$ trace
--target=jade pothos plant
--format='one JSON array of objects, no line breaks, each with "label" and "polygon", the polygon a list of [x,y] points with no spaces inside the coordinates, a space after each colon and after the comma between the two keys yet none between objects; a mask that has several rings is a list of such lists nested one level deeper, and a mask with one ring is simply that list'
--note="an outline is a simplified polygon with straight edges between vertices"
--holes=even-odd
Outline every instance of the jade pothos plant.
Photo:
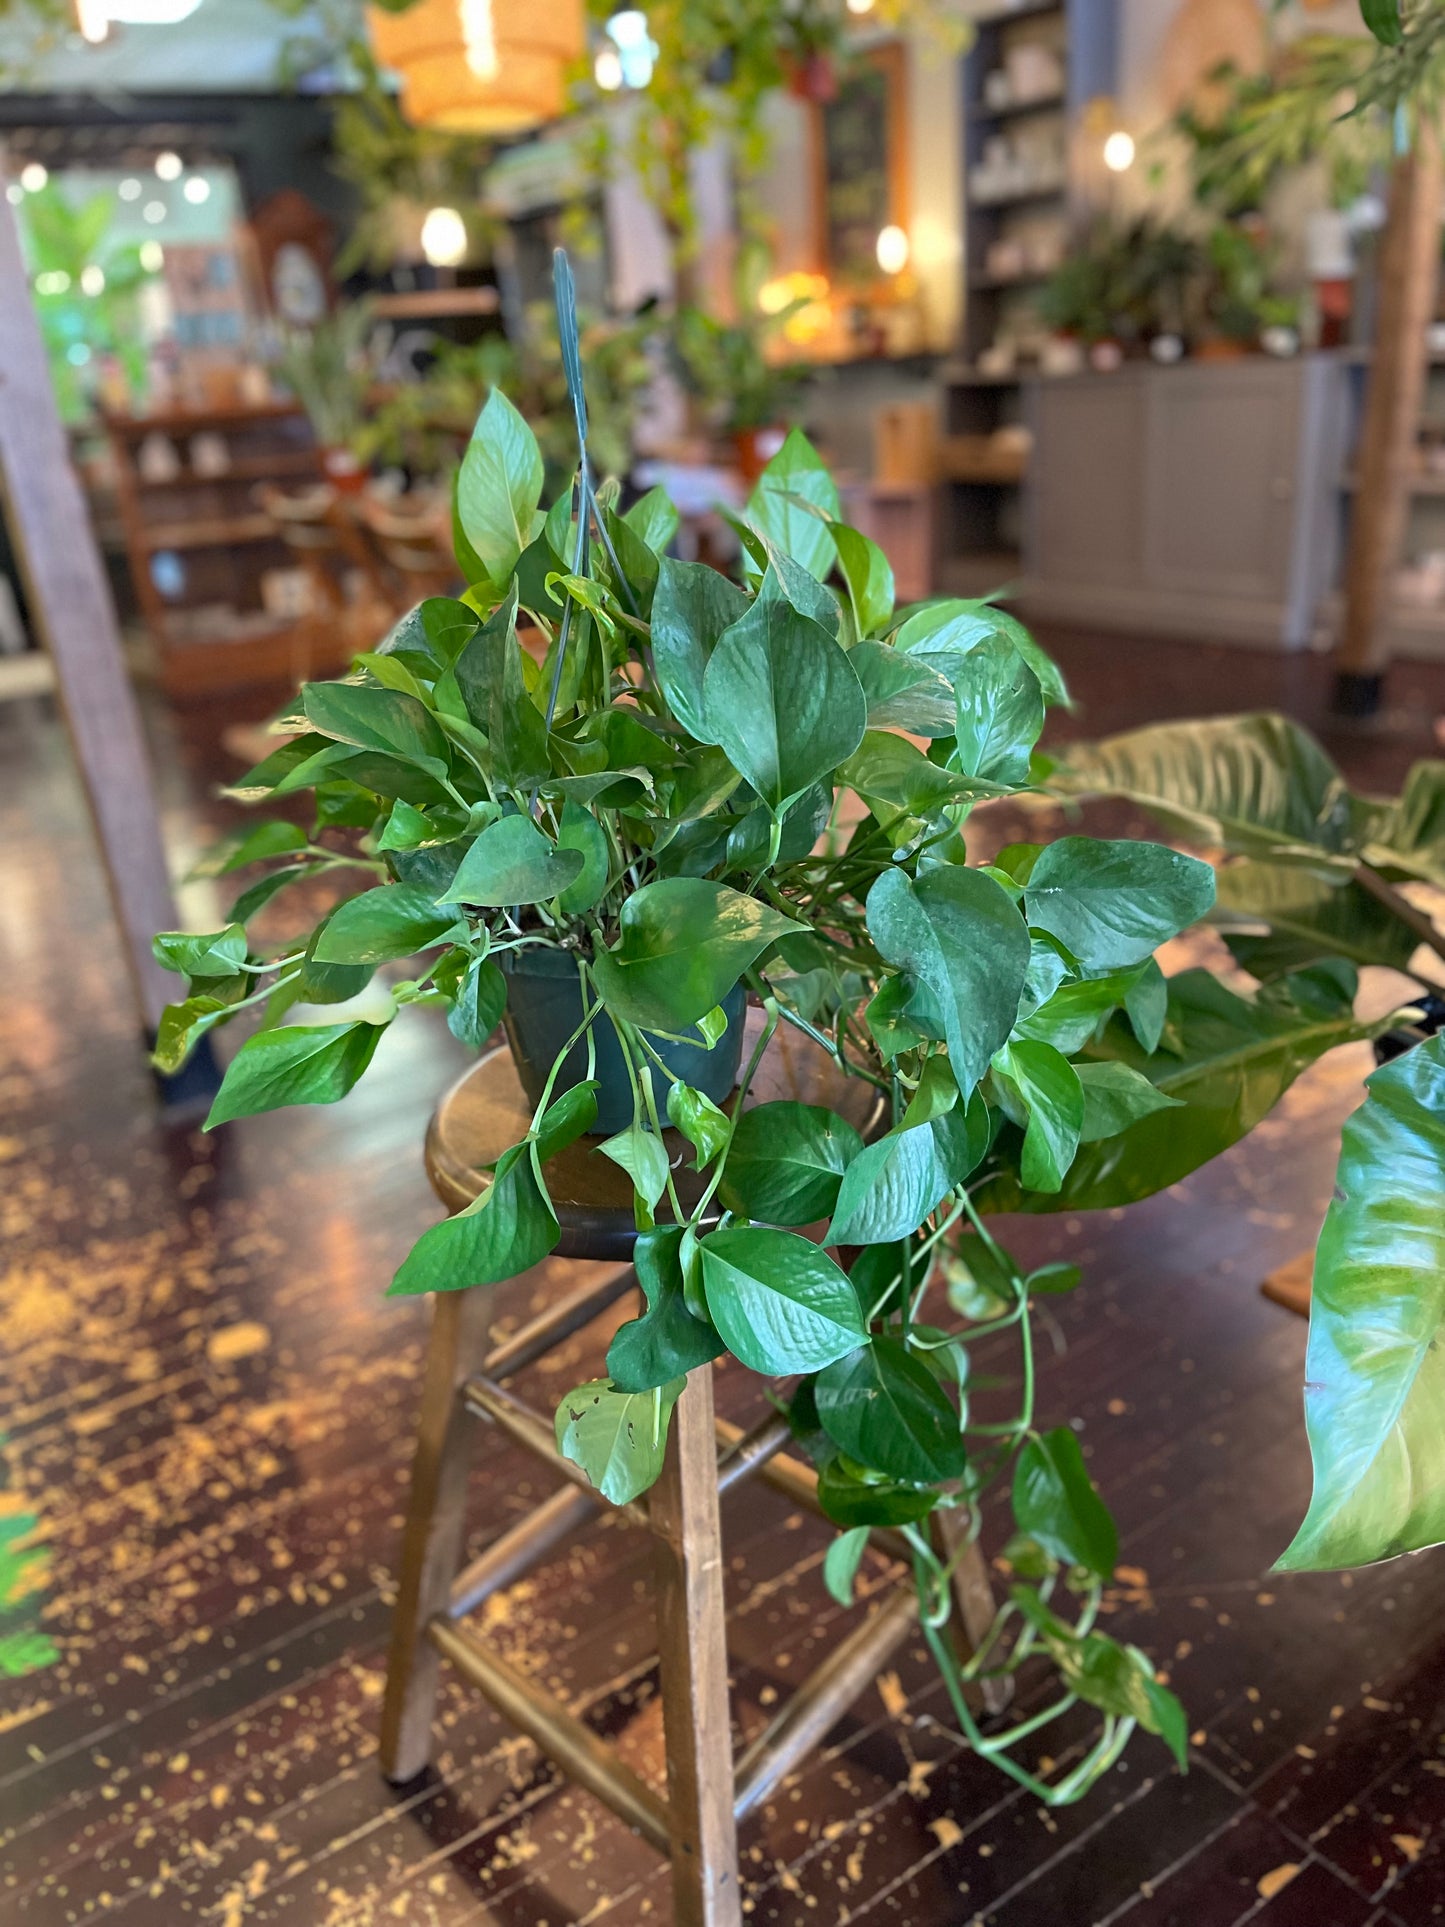
[{"label": "jade pothos plant", "polygon": [[[1072,1266],[1025,1270],[988,1227],[987,1212],[1122,1205],[1171,1183],[1244,1135],[1305,1066],[1334,1044],[1372,1035],[1329,968],[1284,969],[1250,998],[1198,969],[1165,980],[1153,952],[1211,910],[1213,869],[1163,844],[1072,835],[970,861],[970,814],[980,802],[1053,788],[1056,767],[1038,747],[1049,707],[1068,701],[1058,669],[1014,619],[986,602],[945,601],[898,613],[887,559],[842,519],[835,485],[803,436],[792,434],[739,517],[740,581],[668,554],[678,517],[657,490],[622,512],[615,484],[594,482],[566,261],[558,261],[559,313],[580,445],[575,481],[548,507],[536,440],[500,391],[487,400],[456,481],[456,537],[466,594],[425,601],[342,680],[307,685],[279,721],[280,747],[235,787],[244,799],[314,797],[315,829],[267,820],[209,859],[212,875],[270,859],[220,931],[159,937],[158,954],[190,981],[159,1036],[158,1062],[173,1069],[204,1031],[259,1006],[262,1022],[231,1061],[208,1123],[345,1095],[406,1005],[443,1005],[455,1036],[480,1048],[505,1012],[533,1115],[472,1206],[425,1232],[395,1277],[401,1295],[485,1287],[538,1263],[559,1241],[548,1167],[585,1138],[630,1177],[646,1311],[615,1334],[604,1378],[571,1391],[557,1411],[558,1447],[617,1503],[650,1486],[687,1371],[726,1352],[769,1381],[819,1472],[819,1501],[841,1531],[824,1566],[829,1589],[847,1603],[869,1529],[896,1527],[910,1547],[925,1633],[968,1741],[1049,1805],[1080,1798],[1142,1724],[1185,1758],[1185,1714],[1143,1653],[1100,1632],[1095,1620],[1116,1562],[1117,1534],[1071,1429],[1036,1423],[1032,1322],[1037,1301],[1079,1283]],[[797,1030],[877,1099],[872,1140],[824,1106],[733,1099],[748,994],[754,1008],[742,1093],[780,1027]],[[949,1636],[951,1566],[1000,1487],[1013,1508],[1009,1590],[989,1636],[966,1662]],[[369,882],[281,956],[257,952],[245,925],[278,890],[344,864]],[[1005,1730],[978,1726],[971,1687],[1035,1657],[1055,1668],[1060,1691]],[[1095,1743],[1041,1781],[1013,1749],[1080,1699],[1104,1714]],[[522,1046],[538,973],[568,987],[571,1015],[539,1064]],[[1010,1403],[970,1378],[982,1339],[1018,1346]],[[344,1007],[382,967],[423,962],[389,981],[384,1013]]]}]

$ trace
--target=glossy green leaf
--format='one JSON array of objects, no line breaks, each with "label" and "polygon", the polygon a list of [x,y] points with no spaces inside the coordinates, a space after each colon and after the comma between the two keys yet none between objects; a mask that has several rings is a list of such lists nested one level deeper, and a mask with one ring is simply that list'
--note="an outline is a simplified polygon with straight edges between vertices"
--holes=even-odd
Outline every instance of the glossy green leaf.
[{"label": "glossy green leaf", "polygon": [[626,512],[622,519],[630,530],[659,557],[663,558],[680,525],[680,515],[662,487],[655,486],[640,497]]},{"label": "glossy green leaf", "polygon": [[696,1154],[694,1168],[700,1170],[715,1157],[727,1142],[731,1128],[729,1117],[705,1094],[682,1082],[674,1082],[667,1092],[667,1112],[670,1121],[693,1147]]},{"label": "glossy green leaf", "polygon": [[923,1484],[960,1478],[965,1470],[966,1456],[958,1415],[937,1380],[896,1337],[876,1337],[871,1343],[836,1361],[820,1372],[814,1388],[817,1411],[826,1432],[850,1459],[901,1482]]},{"label": "glossy green leaf", "polygon": [[166,932],[157,934],[152,940],[152,952],[156,960],[166,969],[196,980],[221,979],[235,975],[247,959],[248,949],[245,929],[240,922],[233,922],[220,931],[207,933]]},{"label": "glossy green leaf", "polygon": [[708,661],[719,638],[748,612],[751,602],[744,592],[718,571],[705,564],[665,558],[661,563],[651,614],[651,646],[658,679],[673,715],[693,737],[707,741],[703,713],[703,684]]},{"label": "glossy green leaf", "polygon": [[844,1175],[826,1240],[830,1244],[868,1245],[890,1242],[912,1233],[935,1209],[953,1182],[940,1159],[932,1125],[925,1125],[893,1132],[865,1147],[852,1159]]},{"label": "glossy green leaf", "polygon": [[703,1279],[709,1315],[732,1353],[751,1369],[775,1376],[817,1370],[863,1343],[867,1337],[856,1295],[845,1273],[818,1247],[794,1232],[756,1227],[739,1227],[713,1232],[700,1242]]},{"label": "glossy green leaf", "polygon": [[1058,1193],[1078,1150],[1084,1120],[1085,1100],[1077,1069],[1054,1046],[1022,1038],[1005,1046],[994,1059],[995,1072],[1018,1094],[1027,1116],[1020,1173],[1024,1189],[1043,1193]]},{"label": "glossy green leaf", "polygon": [[670,1416],[686,1382],[681,1376],[656,1389],[636,1393],[617,1390],[606,1380],[593,1381],[575,1388],[558,1405],[555,1423],[557,1446],[562,1456],[583,1469],[596,1489],[615,1505],[627,1504],[649,1489],[662,1471]]},{"label": "glossy green leaf", "polygon": [[1076,1433],[1068,1426],[1061,1426],[1046,1434],[1028,1439],[1016,1460],[1012,1494],[1013,1515],[1018,1526],[1061,1563],[1085,1567],[1104,1583],[1111,1581],[1118,1558],[1118,1539],[1114,1522],[1088,1475]]},{"label": "glossy green leaf", "polygon": [[1321,1570],[1366,1563],[1445,1541],[1445,1118],[1445,1040],[1436,1035],[1377,1070],[1367,1079],[1367,1098],[1345,1125],[1334,1199],[1327,1212],[1315,1259],[1304,1403],[1314,1469],[1314,1492],[1307,1517],[1279,1564],[1285,1570]]},{"label": "glossy green leaf", "polygon": [[566,916],[577,916],[594,907],[606,892],[610,873],[610,852],[606,834],[596,816],[571,798],[564,801],[557,839],[558,851],[575,850],[583,854],[584,866],[577,879],[559,894],[556,907]]},{"label": "glossy green leaf", "polygon": [[619,919],[619,941],[612,951],[600,953],[592,963],[597,984],[612,1012],[644,1028],[681,1031],[719,1004],[742,975],[772,942],[802,927],[785,915],[724,885],[699,878],[668,878],[645,885],[624,901]]},{"label": "glossy green leaf", "polygon": [[506,1003],[506,979],[499,967],[489,959],[472,959],[460,981],[447,1016],[448,1028],[459,1041],[473,1049],[481,1050],[501,1019]]},{"label": "glossy green leaf", "polygon": [[248,1039],[229,1066],[203,1127],[208,1130],[230,1120],[295,1104],[334,1103],[347,1094],[369,1065],[385,1026],[363,1022],[318,1026],[300,1026],[262,1031]]},{"label": "glossy green leaf", "polygon": [[1053,1661],[1066,1687],[1090,1704],[1115,1717],[1132,1719],[1165,1741],[1182,1769],[1187,1766],[1188,1728],[1186,1716],[1176,1696],[1155,1679],[1152,1660],[1138,1647],[1122,1644],[1095,1630],[1081,1637],[1050,1611],[1031,1588],[1015,1585],[1010,1594],[1038,1635],[1040,1645]]},{"label": "glossy green leaf", "polygon": [[415,612],[420,622],[429,651],[444,665],[453,664],[479,628],[479,616],[466,604],[453,598],[437,596],[424,599]]},{"label": "glossy green leaf", "polygon": [[747,504],[747,518],[753,526],[820,581],[825,580],[834,565],[837,551],[827,523],[801,504],[810,503],[836,521],[842,508],[835,483],[814,449],[800,430],[792,429],[779,452],[768,462]]},{"label": "glossy green leaf", "polygon": [[665,1192],[669,1171],[668,1155],[661,1139],[639,1124],[634,1124],[609,1138],[597,1147],[598,1151],[627,1172],[632,1179],[635,1191],[651,1212]]},{"label": "glossy green leaf", "polygon": [[241,892],[230,906],[228,914],[232,922],[246,924],[276,895],[309,874],[311,869],[310,865],[291,865],[271,872]]},{"label": "glossy green leaf", "polygon": [[194,994],[177,1004],[167,1005],[158,1023],[151,1061],[162,1073],[173,1074],[181,1068],[203,1035],[228,1017],[235,1007],[233,1000],[206,994]]},{"label": "glossy green leaf", "polygon": [[1139,969],[1125,994],[1125,1010],[1132,1030],[1146,1052],[1152,1054],[1159,1046],[1167,1016],[1168,990],[1167,981],[1156,959],[1151,958]]},{"label": "glossy green leaf", "polygon": [[884,871],[869,891],[866,908],[868,930],[885,960],[910,973],[932,999],[961,1092],[973,1089],[1013,1027],[1030,955],[1028,931],[1014,903],[999,884],[979,870],[952,866],[930,870],[914,881],[900,870]]},{"label": "glossy green leaf", "polygon": [[852,1605],[856,1575],[870,1536],[867,1526],[859,1526],[840,1533],[829,1547],[824,1559],[823,1574],[825,1588],[836,1602],[845,1608]]},{"label": "glossy green leaf", "polygon": [[640,1233],[633,1249],[633,1263],[647,1300],[647,1312],[620,1327],[607,1350],[607,1370],[617,1390],[645,1391],[664,1384],[713,1359],[725,1349],[723,1341],[710,1322],[696,1318],[686,1307],[680,1255],[683,1228],[665,1225]]},{"label": "glossy green leaf", "polygon": [[[406,694],[369,685],[337,682],[305,684],[302,693],[306,716],[317,733],[356,748],[413,765],[434,778],[445,778],[450,767],[447,743],[438,721],[420,701]],[[359,772],[354,778],[370,788],[378,787]],[[347,758],[348,768],[358,764],[358,758]],[[294,783],[298,770],[291,770],[290,779]],[[403,793],[399,790],[379,793]]]},{"label": "glossy green leaf", "polygon": [[492,1181],[465,1210],[429,1228],[419,1239],[397,1273],[388,1295],[411,1295],[497,1283],[540,1263],[554,1248],[561,1234],[549,1200],[538,1179],[535,1149],[526,1143],[509,1148],[497,1162]]},{"label": "glossy green leaf", "polygon": [[1404,43],[1404,27],[1401,15],[1401,0],[1360,0],[1360,13],[1365,25],[1376,40],[1387,46],[1398,47]]},{"label": "glossy green leaf", "polygon": [[1117,1018],[1093,1054],[1125,1062],[1183,1105],[1138,1121],[1118,1136],[1082,1147],[1062,1191],[1050,1199],[1021,1192],[1010,1178],[992,1181],[981,1203],[987,1210],[1102,1209],[1128,1204],[1172,1185],[1248,1134],[1302,1071],[1330,1049],[1388,1028],[1389,1017],[1371,1025],[1341,1011],[1327,1016],[1304,1012],[1289,1003],[1241,998],[1205,971],[1193,969],[1170,978],[1167,1030],[1174,1046],[1150,1056]]},{"label": "glossy green leaf", "polygon": [[253,825],[250,829],[225,839],[207,851],[190,872],[191,878],[209,878],[228,874],[251,863],[279,855],[293,853],[305,848],[308,840],[305,833],[299,826],[284,820],[270,820]]},{"label": "glossy green leaf", "polygon": [[1127,839],[1110,841],[1070,836],[1047,846],[1036,861],[1025,888],[1029,924],[1056,937],[1087,971],[1106,971],[1141,963],[1163,942],[1203,917],[1214,903],[1214,873],[1210,865],[1161,845]]},{"label": "glossy green leaf", "polygon": [[[1226,940],[1242,965],[1263,982],[1330,957],[1343,957],[1359,965],[1373,964],[1404,970],[1418,946],[1418,937],[1400,918],[1353,881],[1331,883],[1295,866],[1244,860],[1224,865],[1217,874],[1216,920],[1230,932]],[[1263,926],[1267,935],[1240,934]]]},{"label": "glossy green leaf", "polygon": [[952,736],[956,725],[955,701],[951,687],[934,670],[887,643],[871,640],[858,643],[850,652],[850,660],[864,690],[867,707],[867,723],[870,731],[896,729],[931,738]]},{"label": "glossy green leaf", "polygon": [[1178,1106],[1182,1101],[1160,1090],[1138,1071],[1123,1063],[1108,1061],[1093,1063],[1078,1063],[1074,1068],[1083,1090],[1084,1106],[1080,1143],[1089,1143],[1114,1136],[1141,1118],[1146,1118],[1161,1110]]},{"label": "glossy green leaf", "polygon": [[844,1171],[862,1149],[862,1139],[850,1123],[825,1108],[785,1100],[745,1109],[738,1121],[719,1193],[725,1204],[736,1213],[773,1225],[798,1226],[827,1218],[833,1210]]},{"label": "glossy green leaf", "polygon": [[543,781],[551,772],[545,719],[531,699],[524,674],[522,653],[516,635],[517,596],[515,586],[460,654],[453,672],[469,717],[487,737],[491,766],[496,782],[520,791]]},{"label": "glossy green leaf", "polygon": [[930,666],[952,685],[967,655],[989,638],[1000,637],[1011,643],[1035,674],[1049,704],[1067,704],[1069,700],[1064,680],[1057,666],[1018,620],[989,602],[947,599],[926,604],[914,611],[896,633],[895,646]]},{"label": "glossy green leaf", "polygon": [[378,886],[343,902],[330,916],[314,950],[318,963],[378,963],[408,956],[466,934],[467,925],[452,907],[438,907],[426,885],[398,883]]},{"label": "glossy green leaf", "polygon": [[520,556],[536,535],[542,518],[538,512],[544,478],[543,461],[531,429],[499,389],[494,389],[480,414],[462,461],[456,485],[456,513],[468,543],[491,581],[500,585],[508,580]]},{"label": "glossy green leaf", "polygon": [[836,1459],[821,1466],[817,1490],[818,1503],[825,1516],[840,1527],[895,1527],[925,1519],[939,1501],[936,1487],[902,1484],[884,1479],[861,1480]]},{"label": "glossy green leaf", "polygon": [[719,640],[708,663],[704,681],[705,739],[720,745],[763,801],[777,810],[830,773],[860,746],[866,725],[866,699],[848,656],[822,627],[781,599],[761,597]]},{"label": "glossy green leaf", "polygon": [[[1035,1009],[1018,1021],[1017,1035],[1049,1043],[1068,1056],[1080,1049],[1093,1038],[1109,1015],[1123,1006],[1140,977],[1142,967],[1136,966],[1097,977],[1060,983]],[[1162,1023],[1164,996],[1159,995],[1157,1017]]]},{"label": "glossy green leaf", "polygon": [[449,888],[440,897],[441,904],[462,903],[485,907],[500,907],[547,900],[557,896],[581,877],[587,862],[579,849],[558,849],[537,827],[530,817],[519,814],[505,817],[483,830],[468,849]]},{"label": "glossy green leaf", "polygon": [[1028,781],[1031,753],[1043,729],[1045,710],[1043,691],[1035,673],[1008,638],[998,635],[987,637],[960,662],[954,678],[956,705],[956,747],[950,762],[965,774],[1009,785],[1023,785]]},{"label": "glossy green leaf", "polygon": [[844,523],[834,523],[831,530],[840,568],[846,584],[859,639],[874,636],[886,627],[893,613],[895,586],[893,571],[883,551],[866,535]]}]

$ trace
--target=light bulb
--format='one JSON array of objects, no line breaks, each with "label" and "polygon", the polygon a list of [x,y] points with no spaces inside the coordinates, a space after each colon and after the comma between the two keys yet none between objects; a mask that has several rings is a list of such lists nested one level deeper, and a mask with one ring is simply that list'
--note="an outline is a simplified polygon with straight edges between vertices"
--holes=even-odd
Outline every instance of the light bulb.
[{"label": "light bulb", "polygon": [[619,90],[623,82],[622,59],[614,46],[604,46],[597,52],[594,63],[594,80],[601,90],[610,92]]},{"label": "light bulb", "polygon": [[902,228],[894,223],[880,230],[876,244],[876,257],[880,268],[885,274],[894,275],[901,273],[908,263],[910,251],[908,236]]},{"label": "light bulb", "polygon": [[167,210],[165,204],[158,200],[147,202],[142,211],[143,219],[153,225],[165,221]]},{"label": "light bulb", "polygon": [[846,0],[848,12],[855,15],[865,15],[873,10],[875,0]]},{"label": "light bulb", "polygon": [[183,171],[183,163],[180,156],[173,151],[167,150],[157,155],[154,164],[154,170],[157,177],[164,182],[172,182],[178,179]]},{"label": "light bulb", "polygon": [[44,165],[38,162],[31,162],[24,166],[19,177],[22,189],[28,193],[37,193],[44,189],[49,179],[48,171]]},{"label": "light bulb", "polygon": [[128,177],[120,181],[117,189],[120,200],[130,202],[139,198],[143,190],[141,181],[134,177]]},{"label": "light bulb", "polygon": [[422,249],[427,262],[433,266],[455,266],[464,259],[468,249],[468,238],[465,223],[457,210],[449,207],[435,207],[428,212],[423,222],[420,236]]},{"label": "light bulb", "polygon": [[97,264],[91,263],[83,269],[80,276],[81,290],[88,296],[94,297],[103,293],[106,285],[106,279],[103,269]]},{"label": "light bulb", "polygon": [[1124,130],[1116,130],[1108,135],[1103,147],[1103,159],[1107,168],[1116,173],[1123,173],[1132,166],[1136,153],[1136,145],[1132,136]]},{"label": "light bulb", "polygon": [[199,205],[208,200],[211,190],[209,181],[202,175],[193,175],[185,181],[182,192],[186,201],[194,205]]}]

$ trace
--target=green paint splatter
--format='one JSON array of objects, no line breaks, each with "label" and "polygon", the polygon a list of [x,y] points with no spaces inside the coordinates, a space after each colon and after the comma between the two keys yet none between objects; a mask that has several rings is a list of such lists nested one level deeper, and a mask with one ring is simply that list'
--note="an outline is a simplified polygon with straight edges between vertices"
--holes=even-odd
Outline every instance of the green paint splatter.
[{"label": "green paint splatter", "polygon": [[8,1469],[0,1458],[0,1675],[16,1679],[55,1664],[60,1655],[53,1641],[34,1625],[48,1573],[48,1551],[38,1542],[41,1520],[10,1491]]}]

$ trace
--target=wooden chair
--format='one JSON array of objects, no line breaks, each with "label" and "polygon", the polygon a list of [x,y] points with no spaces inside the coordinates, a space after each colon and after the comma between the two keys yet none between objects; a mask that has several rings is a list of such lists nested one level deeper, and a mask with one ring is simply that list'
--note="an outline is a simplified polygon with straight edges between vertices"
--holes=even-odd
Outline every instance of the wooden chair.
[{"label": "wooden chair", "polygon": [[[594,1730],[539,1683],[520,1674],[463,1622],[484,1599],[510,1584],[609,1504],[555,1447],[552,1414],[532,1408],[506,1383],[615,1303],[636,1281],[629,1267],[581,1286],[501,1344],[487,1345],[492,1295],[482,1288],[437,1296],[427,1363],[382,1722],[381,1763],[389,1780],[405,1784],[428,1764],[440,1662],[446,1659],[577,1783],[593,1793],[672,1862],[676,1927],[741,1927],[736,1827],[821,1740],[915,1626],[917,1606],[911,1580],[865,1615],[769,1724],[723,1769],[730,1729],[719,1498],[750,1477],[759,1477],[799,1505],[817,1510],[816,1473],[786,1451],[788,1422],[775,1413],[747,1433],[714,1417],[712,1366],[693,1371],[673,1413],[663,1473],[650,1492],[620,1513],[657,1536],[657,1623],[667,1771],[666,1797],[632,1770]],[[530,1115],[507,1050],[484,1057],[442,1100],[427,1137],[428,1172],[442,1200],[455,1211],[476,1198],[486,1180],[482,1167],[525,1134]],[[461,1570],[472,1427],[489,1419],[546,1465],[557,1479],[556,1492]],[[584,1138],[549,1163],[546,1174],[561,1228],[560,1256],[626,1260],[635,1241],[629,1181]],[[819,1048],[785,1029],[775,1039],[752,1082],[751,1098],[828,1104],[866,1133],[881,1126],[877,1093],[861,1080],[844,1078]],[[991,1623],[994,1607],[982,1553],[971,1543],[961,1553],[954,1578],[959,1639],[966,1650]],[[684,1204],[697,1199],[702,1181],[683,1161],[686,1144],[671,1131],[665,1134]],[[899,1536],[880,1531],[879,1541],[898,1551]]]}]

